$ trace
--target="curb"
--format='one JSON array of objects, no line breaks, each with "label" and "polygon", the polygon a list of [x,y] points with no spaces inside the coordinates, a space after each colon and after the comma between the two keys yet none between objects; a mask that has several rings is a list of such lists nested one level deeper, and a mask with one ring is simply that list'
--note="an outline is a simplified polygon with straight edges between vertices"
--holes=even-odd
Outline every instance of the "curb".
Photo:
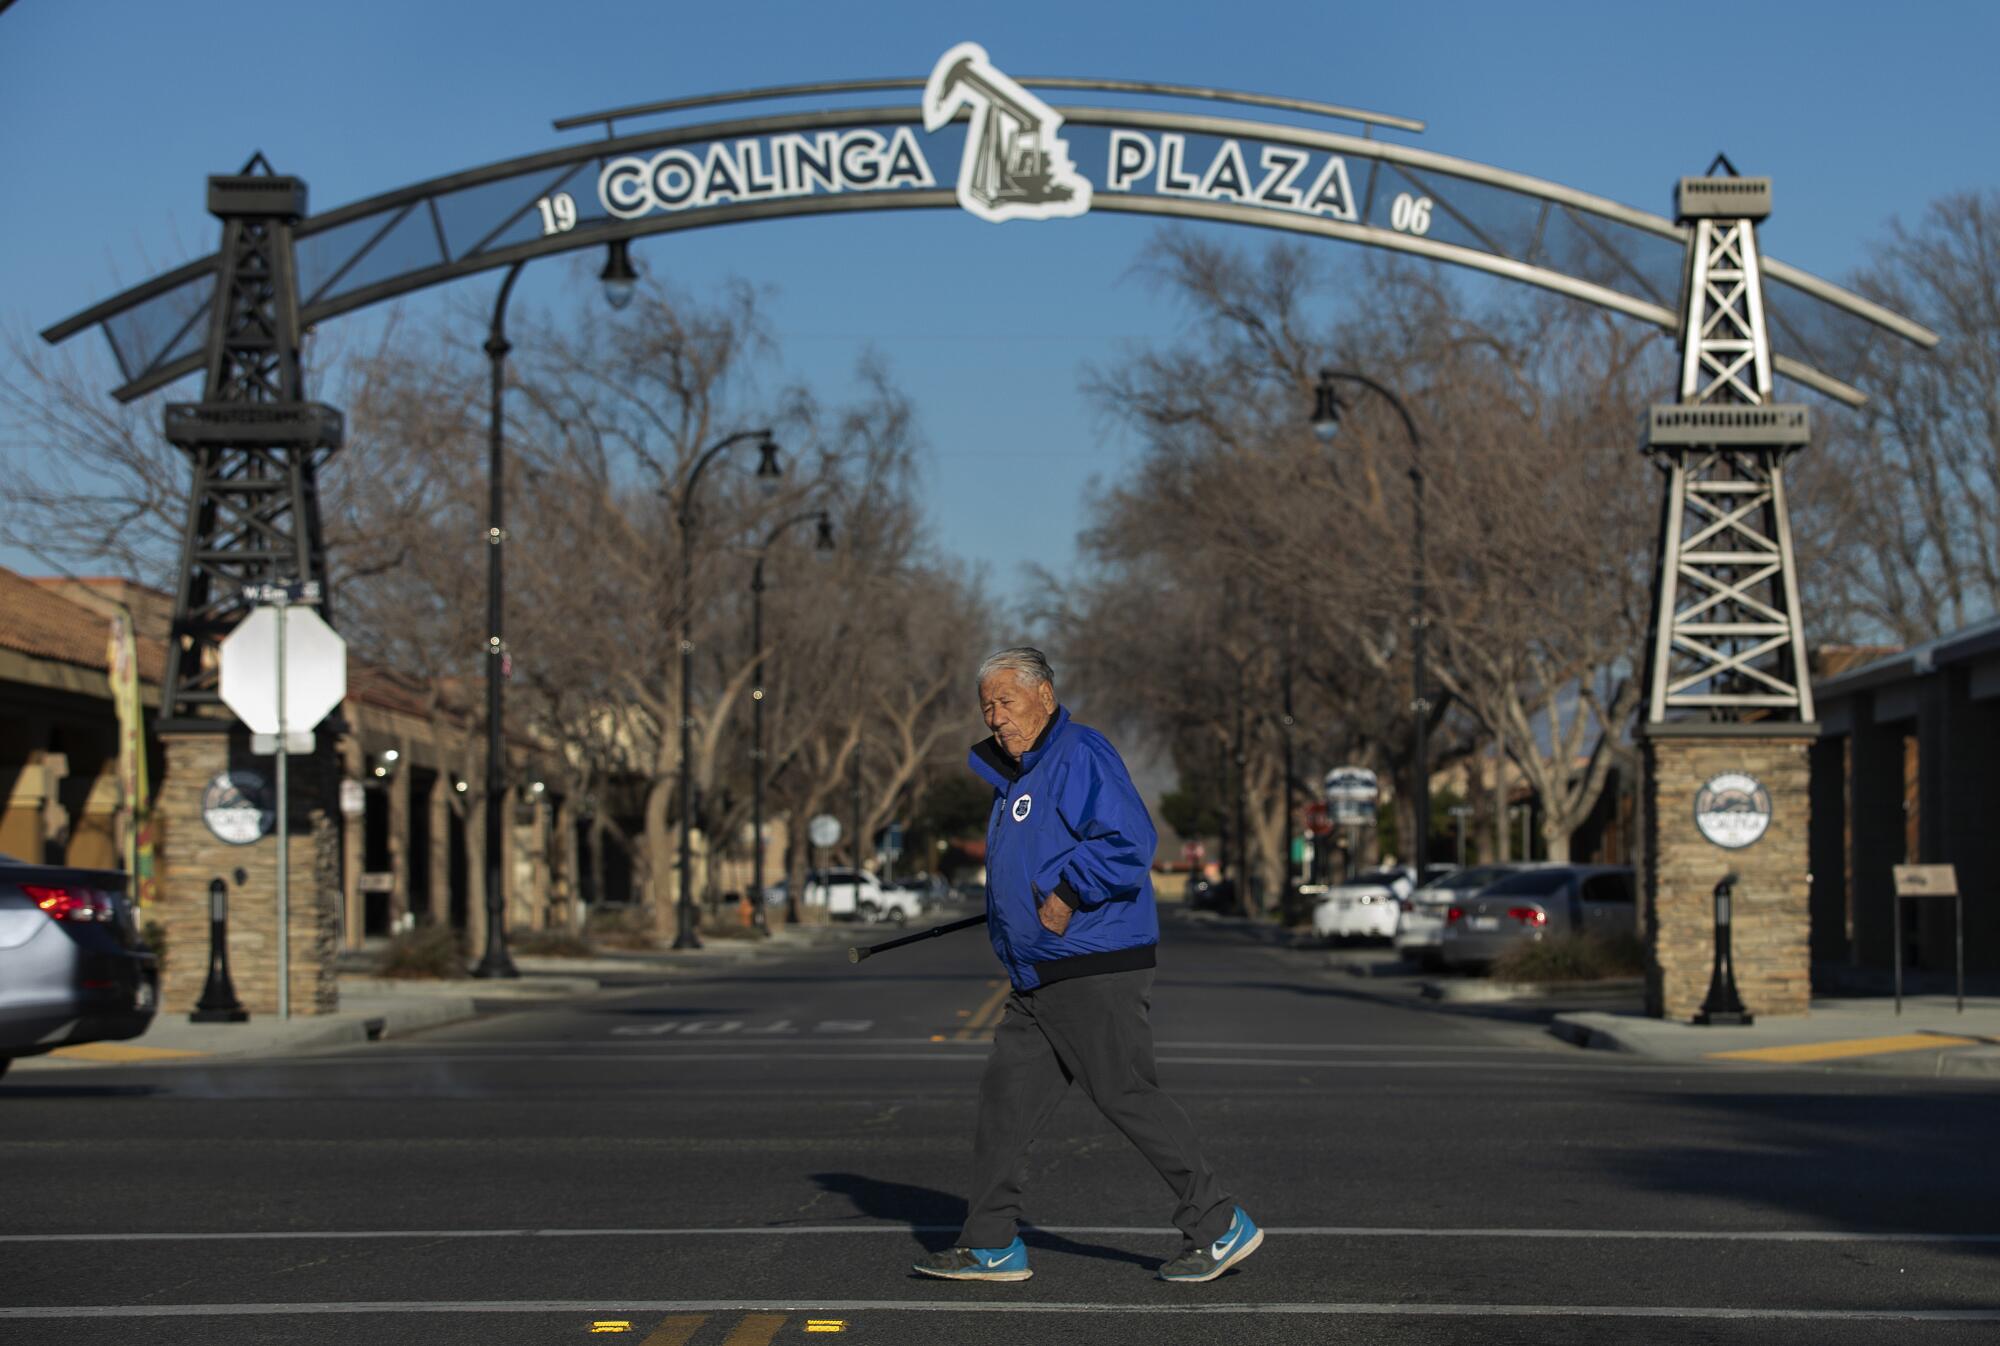
[{"label": "curb", "polygon": [[1701,1051],[1661,1051],[1644,1041],[1645,1033],[1624,1033],[1582,1019],[1584,1015],[1597,1016],[1601,1011],[1584,1011],[1557,1015],[1546,1028],[1552,1036],[1583,1049],[1616,1052],[1657,1062],[1706,1068],[1742,1068],[1746,1066],[1794,1071],[1847,1072],[1926,1078],[1985,1080],[2000,1078],[2000,1046],[1942,1046],[1938,1049],[1800,1062],[1763,1062],[1716,1059]]},{"label": "curb", "polygon": [[350,1001],[426,999],[433,997],[455,997],[470,1000],[510,999],[593,994],[601,989],[601,983],[595,978],[530,975],[515,979],[497,979],[486,981],[467,979],[432,980],[377,978],[351,975],[340,978],[341,999],[344,1006]]},{"label": "curb", "polygon": [[1621,1000],[1643,991],[1643,980],[1639,978],[1607,978],[1589,981],[1513,982],[1482,979],[1445,982],[1425,981],[1420,990],[1425,998],[1451,1002],[1489,1002],[1525,999],[1580,998]]}]

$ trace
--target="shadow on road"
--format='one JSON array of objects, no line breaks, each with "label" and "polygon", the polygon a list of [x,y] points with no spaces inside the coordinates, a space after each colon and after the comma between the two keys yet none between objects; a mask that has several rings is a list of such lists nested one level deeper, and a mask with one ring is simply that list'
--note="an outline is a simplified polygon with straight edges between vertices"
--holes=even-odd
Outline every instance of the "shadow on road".
[{"label": "shadow on road", "polygon": [[[1634,1096],[1660,1119],[1659,1130],[1679,1143],[1611,1149],[1601,1157],[1605,1170],[1630,1188],[1735,1205],[1752,1204],[1815,1228],[1994,1235],[1990,1180],[1976,1177],[2000,1121],[2000,1093],[1912,1088],[1903,1081],[1859,1082],[1841,1089],[1764,1092],[1689,1091],[1675,1096]],[[1988,1259],[2000,1254],[2000,1242],[1963,1244],[1962,1253]],[[1978,1293],[1991,1300],[1990,1282],[1981,1281]]]},{"label": "shadow on road", "polygon": [[[860,1216],[883,1221],[906,1223],[913,1226],[912,1239],[928,1251],[948,1247],[953,1234],[935,1228],[941,1225],[954,1232],[965,1216],[965,1202],[961,1197],[929,1188],[850,1173],[816,1173],[809,1176],[826,1191],[846,1198]],[[1028,1226],[1022,1230],[1022,1238],[1029,1246],[1057,1253],[1133,1264],[1152,1269],[1162,1258],[1136,1254],[1128,1250],[1084,1242]]]},{"label": "shadow on road", "polygon": [[0,1083],[0,1096],[22,1098],[148,1098],[162,1095],[167,1092],[163,1087],[148,1085],[110,1085],[10,1084]]}]

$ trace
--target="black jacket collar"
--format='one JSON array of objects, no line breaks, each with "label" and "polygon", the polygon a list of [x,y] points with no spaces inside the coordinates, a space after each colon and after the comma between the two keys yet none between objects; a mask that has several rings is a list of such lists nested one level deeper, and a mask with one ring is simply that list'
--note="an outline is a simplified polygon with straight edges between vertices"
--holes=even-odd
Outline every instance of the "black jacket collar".
[{"label": "black jacket collar", "polygon": [[1042,750],[1058,727],[1067,719],[1059,705],[1035,741],[1019,761],[1010,756],[999,744],[996,736],[990,736],[972,746],[972,754],[1010,783],[1018,779],[1026,769],[1024,762],[1027,757]]}]

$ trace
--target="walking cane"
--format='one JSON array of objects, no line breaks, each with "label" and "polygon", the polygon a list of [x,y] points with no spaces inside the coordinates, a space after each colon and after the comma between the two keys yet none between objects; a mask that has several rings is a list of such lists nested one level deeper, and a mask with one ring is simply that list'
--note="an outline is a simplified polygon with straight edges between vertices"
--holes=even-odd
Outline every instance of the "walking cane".
[{"label": "walking cane", "polygon": [[924,940],[985,924],[988,918],[985,913],[949,923],[921,932],[869,946],[850,947],[848,954],[850,963],[857,963],[878,953]]}]

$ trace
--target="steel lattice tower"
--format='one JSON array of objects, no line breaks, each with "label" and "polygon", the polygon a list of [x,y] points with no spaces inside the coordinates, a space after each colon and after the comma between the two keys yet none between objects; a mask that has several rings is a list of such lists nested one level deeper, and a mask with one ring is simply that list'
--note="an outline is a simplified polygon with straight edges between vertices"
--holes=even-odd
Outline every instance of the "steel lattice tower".
[{"label": "steel lattice tower", "polygon": [[232,722],[211,712],[219,704],[217,646],[266,586],[295,586],[301,600],[325,608],[324,554],[316,471],[341,445],[344,424],[338,410],[304,400],[292,228],[306,213],[307,187],[297,178],[272,175],[260,154],[241,175],[210,177],[207,206],[224,223],[211,304],[203,401],[166,406],[165,436],[193,462],[193,485],[182,543],[170,648],[161,705],[163,727],[224,729]]},{"label": "steel lattice tower", "polygon": [[1651,407],[1645,447],[1667,474],[1648,674],[1647,726],[1682,719],[1809,723],[1814,715],[1784,483],[1784,462],[1809,442],[1809,414],[1805,405],[1772,403],[1772,373],[1755,226],[1771,210],[1770,180],[1732,176],[1682,178],[1677,194],[1677,217],[1690,231],[1683,282],[1679,403]]}]

